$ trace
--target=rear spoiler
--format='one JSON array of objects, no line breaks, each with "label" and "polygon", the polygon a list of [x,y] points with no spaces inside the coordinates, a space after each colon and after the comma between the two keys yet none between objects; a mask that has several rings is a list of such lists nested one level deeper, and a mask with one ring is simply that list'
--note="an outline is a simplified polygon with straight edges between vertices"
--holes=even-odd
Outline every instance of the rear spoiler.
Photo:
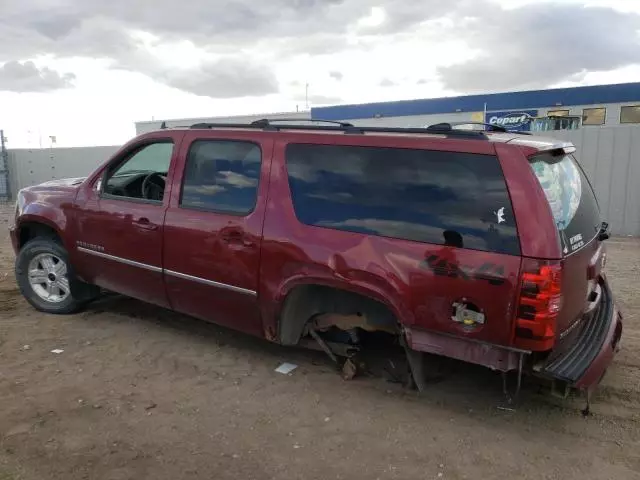
[{"label": "rear spoiler", "polygon": [[555,156],[558,155],[566,155],[571,154],[576,152],[576,147],[572,143],[568,142],[560,143],[548,146],[548,147],[540,150],[540,153],[550,153]]},{"label": "rear spoiler", "polygon": [[534,160],[539,159],[540,156],[550,156],[554,159],[546,162],[550,164],[556,163],[562,160],[565,156],[576,152],[576,147],[572,143],[568,142],[562,142],[560,143],[552,144],[544,146],[534,154],[529,157],[530,161]]}]

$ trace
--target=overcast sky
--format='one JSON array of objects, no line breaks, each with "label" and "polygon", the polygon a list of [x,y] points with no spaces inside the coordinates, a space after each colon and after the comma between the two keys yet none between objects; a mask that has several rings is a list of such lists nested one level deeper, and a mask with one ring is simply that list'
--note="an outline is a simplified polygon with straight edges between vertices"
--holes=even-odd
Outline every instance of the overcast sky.
[{"label": "overcast sky", "polygon": [[0,0],[0,124],[12,147],[49,145],[48,137],[55,134],[59,145],[119,144],[134,136],[133,121],[170,118],[289,111],[305,107],[305,85],[308,81],[310,106],[456,95],[470,93],[640,81],[640,0],[268,0],[42,0]]}]

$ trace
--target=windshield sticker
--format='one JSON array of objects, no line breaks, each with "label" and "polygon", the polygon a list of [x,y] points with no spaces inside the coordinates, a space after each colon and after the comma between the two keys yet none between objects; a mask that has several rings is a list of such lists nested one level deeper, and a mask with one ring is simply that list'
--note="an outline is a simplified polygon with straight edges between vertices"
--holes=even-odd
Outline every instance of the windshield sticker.
[{"label": "windshield sticker", "polygon": [[496,211],[498,212],[492,212],[496,215],[498,224],[504,223],[505,222],[504,213],[505,208],[503,207],[501,207],[501,208]]}]

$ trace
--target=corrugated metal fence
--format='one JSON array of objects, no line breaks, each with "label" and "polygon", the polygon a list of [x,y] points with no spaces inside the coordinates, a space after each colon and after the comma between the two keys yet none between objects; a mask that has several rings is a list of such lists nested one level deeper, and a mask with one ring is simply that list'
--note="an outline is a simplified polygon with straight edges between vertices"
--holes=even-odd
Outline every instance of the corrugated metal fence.
[{"label": "corrugated metal fence", "polygon": [[[604,217],[610,223],[613,234],[640,236],[640,126],[618,126],[616,127],[586,127],[573,131],[545,132],[546,135],[570,141],[576,145],[578,159],[588,173],[596,191]],[[53,179],[85,176],[114,153],[118,147],[103,147],[8,150],[9,185],[7,190],[14,195],[20,188]],[[0,181],[0,198],[2,195],[2,185]]]},{"label": "corrugated metal fence", "polygon": [[98,147],[59,148],[41,149],[8,149],[8,160],[10,191],[14,193],[25,187],[56,179],[87,176],[99,165],[106,161],[120,147],[114,146]]}]

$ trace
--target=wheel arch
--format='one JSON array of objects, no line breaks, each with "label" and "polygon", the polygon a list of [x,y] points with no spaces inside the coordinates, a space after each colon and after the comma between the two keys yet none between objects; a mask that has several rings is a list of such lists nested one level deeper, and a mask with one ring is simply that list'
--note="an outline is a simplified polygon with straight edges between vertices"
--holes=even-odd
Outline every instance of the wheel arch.
[{"label": "wheel arch", "polygon": [[410,316],[406,309],[393,297],[371,286],[338,282],[333,282],[322,279],[306,278],[302,281],[291,281],[282,291],[279,313],[276,317],[278,337],[279,342],[285,345],[295,345],[302,336],[306,324],[317,315],[324,314],[350,315],[361,314],[366,321],[383,326],[388,326],[392,324],[396,327],[410,320]]},{"label": "wheel arch", "polygon": [[18,250],[21,250],[26,243],[31,240],[40,237],[49,238],[53,238],[61,244],[63,244],[63,237],[60,231],[56,225],[48,219],[41,217],[32,217],[31,216],[22,219],[17,227]]}]

